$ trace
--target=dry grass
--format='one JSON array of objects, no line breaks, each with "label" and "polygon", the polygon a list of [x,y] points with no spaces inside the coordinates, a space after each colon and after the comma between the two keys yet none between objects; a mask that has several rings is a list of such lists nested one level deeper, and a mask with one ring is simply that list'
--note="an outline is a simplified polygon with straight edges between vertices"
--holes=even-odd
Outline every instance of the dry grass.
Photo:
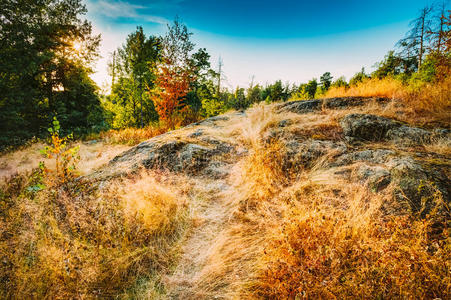
[{"label": "dry grass", "polygon": [[[45,147],[45,145],[41,143],[35,143],[17,151],[6,153],[0,156],[0,178],[5,177],[9,177],[17,173],[21,174],[25,172],[29,172],[33,169],[38,167],[39,162],[42,161],[50,168],[54,168],[54,161],[43,156],[39,151]],[[91,143],[76,142],[70,146],[79,146],[80,162],[78,166],[78,171],[83,175],[87,174],[106,163],[120,153],[128,149],[130,146],[120,145],[110,145],[103,142]]]},{"label": "dry grass", "polygon": [[0,217],[0,255],[2,263],[0,270],[0,298],[50,298],[57,299],[99,297],[146,297],[153,298],[164,292],[159,281],[159,274],[167,271],[173,261],[177,251],[176,243],[183,233],[187,216],[186,206],[188,186],[183,178],[168,177],[164,174],[150,173],[143,173],[136,177],[115,182],[101,191],[87,184],[75,184],[70,189],[54,188],[36,192],[33,188],[40,180],[37,172],[30,176],[18,175],[3,182],[0,197],[1,208]]},{"label": "dry grass", "polygon": [[304,194],[296,201],[294,196],[289,197],[290,206],[280,223],[269,233],[271,237],[257,263],[259,270],[245,292],[249,297],[285,299],[309,298],[433,298],[449,296],[451,280],[449,275],[451,256],[449,251],[451,244],[446,231],[440,239],[432,239],[427,235],[433,225],[427,220],[421,220],[406,216],[394,216],[384,219],[379,209],[384,197],[372,194],[362,186],[349,184],[341,190],[341,197],[334,196],[332,190],[322,187],[322,191]]},{"label": "dry grass", "polygon": [[432,83],[419,82],[407,84],[404,84],[399,80],[387,77],[382,79],[369,79],[348,88],[342,87],[336,87],[332,88],[326,93],[324,97],[336,97],[359,96],[371,97],[375,96],[388,98],[402,101],[397,105],[402,104],[403,110],[398,108],[398,112],[393,111],[393,116],[400,115],[400,110],[404,114],[403,118],[410,123],[418,122],[418,117],[422,123],[430,123],[439,122],[448,127],[449,126],[451,110],[451,76],[448,76],[440,81]]},{"label": "dry grass", "polygon": [[426,151],[428,152],[432,152],[437,153],[443,155],[447,157],[451,157],[451,139],[447,138],[435,138],[431,143],[425,144],[423,145]]},{"label": "dry grass", "polygon": [[[431,236],[432,218],[421,219],[416,216],[388,215],[382,207],[393,200],[393,185],[375,194],[362,182],[350,182],[335,174],[333,169],[323,170],[321,159],[301,168],[287,164],[284,143],[270,133],[277,132],[303,139],[341,140],[341,134],[338,122],[347,113],[370,113],[393,117],[400,108],[394,102],[385,106],[375,103],[346,110],[330,110],[300,115],[288,113],[278,114],[268,105],[255,105],[239,122],[232,116],[225,127],[206,127],[203,133],[239,143],[249,151],[232,169],[226,185],[232,187],[223,191],[221,186],[206,188],[216,182],[204,179],[188,180],[180,176],[152,172],[116,181],[100,190],[88,185],[74,185],[71,189],[33,190],[40,179],[37,174],[7,179],[0,191],[0,298],[84,298],[95,297],[153,299],[166,297],[165,286],[178,285],[187,289],[190,298],[211,299],[215,297],[230,299],[369,298],[447,298],[451,291],[451,240],[447,230]],[[449,144],[446,139],[424,146],[427,150],[449,156]],[[174,268],[181,273],[167,279],[182,248],[186,252],[181,260],[189,263]],[[188,128],[173,135],[185,139],[194,129]],[[286,118],[294,123],[280,130],[278,123]],[[438,191],[434,195],[436,203],[443,203]],[[180,245],[181,237],[188,231],[187,237],[185,245]],[[348,168],[359,168],[357,163]]]},{"label": "dry grass", "polygon": [[[349,182],[336,176],[333,169],[323,170],[319,160],[313,168],[304,170],[292,169],[286,164],[283,146],[275,139],[270,143],[264,142],[267,131],[282,118],[263,106],[257,106],[248,112],[248,118],[234,128],[240,140],[249,147],[249,154],[236,165],[229,179],[235,188],[226,195],[232,212],[228,227],[216,238],[213,247],[209,249],[209,261],[202,271],[201,279],[196,291],[196,297],[211,298],[219,293],[226,299],[240,299],[357,298],[445,298],[450,295],[451,241],[446,230],[437,235],[431,236],[433,223],[432,218],[420,219],[415,216],[387,216],[381,207],[392,201],[393,186],[387,187],[383,192],[373,193],[363,184]],[[344,112],[324,111],[322,115],[304,114],[302,128],[292,125],[289,130],[315,130],[328,132]],[[435,193],[436,203],[442,203],[441,194]],[[355,108],[355,110],[370,110],[374,108],[369,108]]]},{"label": "dry grass", "polygon": [[401,98],[404,94],[406,87],[401,81],[391,78],[387,78],[379,79],[376,78],[372,79],[367,79],[359,83],[348,88],[344,87],[333,87],[329,89],[325,95],[325,98],[334,97],[349,97],[353,96],[374,97],[384,97],[396,99]]},{"label": "dry grass", "polygon": [[157,126],[149,126],[144,128],[128,128],[117,130],[111,130],[101,133],[100,136],[103,139],[108,143],[115,144],[124,144],[132,146],[156,136],[164,133],[168,130],[166,128]]}]

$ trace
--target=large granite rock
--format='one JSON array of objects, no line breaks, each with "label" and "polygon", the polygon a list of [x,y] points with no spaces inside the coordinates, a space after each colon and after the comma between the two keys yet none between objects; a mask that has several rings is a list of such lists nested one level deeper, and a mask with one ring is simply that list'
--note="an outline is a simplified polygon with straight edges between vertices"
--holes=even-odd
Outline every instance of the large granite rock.
[{"label": "large granite rock", "polygon": [[340,122],[344,134],[346,139],[351,142],[356,141],[381,141],[385,139],[388,131],[395,128],[402,126],[401,123],[393,120],[378,116],[367,114],[350,114],[343,118]]}]

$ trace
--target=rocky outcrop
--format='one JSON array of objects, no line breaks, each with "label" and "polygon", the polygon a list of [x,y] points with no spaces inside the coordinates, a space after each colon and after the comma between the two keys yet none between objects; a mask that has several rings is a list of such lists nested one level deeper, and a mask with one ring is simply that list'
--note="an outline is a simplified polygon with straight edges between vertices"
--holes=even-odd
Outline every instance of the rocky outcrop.
[{"label": "rocky outcrop", "polygon": [[384,140],[388,131],[392,129],[400,127],[402,124],[393,120],[373,115],[365,114],[350,114],[343,118],[340,122],[344,134],[346,139],[350,142],[357,141],[371,141],[375,142]]},{"label": "rocky outcrop", "polygon": [[279,112],[284,111],[288,111],[301,114],[311,112],[317,111],[323,109],[342,109],[355,106],[361,106],[371,102],[381,103],[385,103],[389,101],[389,99],[380,97],[373,97],[369,98],[361,97],[339,97],[337,98],[329,98],[323,99],[305,100],[293,101],[287,102],[280,104],[276,107]]},{"label": "rocky outcrop", "polygon": [[[221,156],[234,151],[234,146],[226,143],[214,140],[209,143],[204,138],[204,143],[197,144],[179,140],[167,140],[163,142],[151,140],[144,142],[120,155],[113,159],[109,164],[110,169],[116,169],[122,165],[133,162],[131,170],[127,167],[124,171],[129,172],[142,167],[149,169],[156,169],[167,170],[173,172],[182,172],[194,175],[208,175],[214,177],[222,175],[219,169],[222,162]],[[219,172],[214,172],[216,168]]]},{"label": "rocky outcrop", "polygon": [[[436,129],[432,131],[407,125],[399,121],[375,115],[354,113],[346,115],[339,122],[340,135],[334,137],[328,136],[316,140],[313,134],[299,134],[298,130],[302,130],[302,119],[281,118],[274,126],[269,126],[261,135],[261,143],[266,146],[278,141],[282,146],[283,167],[292,172],[303,172],[311,168],[329,170],[342,179],[359,182],[366,185],[373,192],[393,191],[393,198],[400,206],[394,212],[398,213],[403,210],[426,213],[432,208],[438,194],[448,203],[451,196],[451,186],[450,179],[451,161],[449,157],[434,153],[421,152],[422,145],[432,142],[437,138],[450,139],[450,131],[446,129]],[[241,122],[247,117],[246,112],[238,112],[207,119],[151,139],[136,146],[116,157],[104,168],[92,175],[102,180],[135,172],[141,168],[166,170],[191,176],[203,176],[215,179],[227,177],[231,165],[247,154],[249,149],[233,138],[222,138],[225,127]],[[380,98],[369,99],[354,97],[289,102],[277,105],[275,110],[281,114],[288,111],[299,113],[313,112],[323,108],[336,109],[364,105],[370,101],[383,103],[388,99]],[[314,127],[306,132],[316,132]],[[325,130],[323,125],[317,130]]]},{"label": "rocky outcrop", "polygon": [[424,129],[406,126],[402,126],[400,127],[394,128],[387,131],[386,135],[386,139],[400,145],[406,145],[406,146],[423,144],[431,142],[432,133]]},{"label": "rocky outcrop", "polygon": [[394,120],[382,117],[368,114],[349,114],[340,121],[345,137],[348,142],[373,142],[388,141],[401,146],[411,146],[429,143],[434,135],[434,133],[421,128],[411,127]]}]

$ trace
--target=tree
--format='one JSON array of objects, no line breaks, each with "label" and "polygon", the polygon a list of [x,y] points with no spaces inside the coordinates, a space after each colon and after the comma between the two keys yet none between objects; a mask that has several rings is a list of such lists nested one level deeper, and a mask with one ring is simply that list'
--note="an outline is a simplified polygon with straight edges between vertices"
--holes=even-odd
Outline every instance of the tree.
[{"label": "tree", "polygon": [[315,77],[314,79],[310,80],[305,87],[305,90],[309,97],[311,99],[315,98],[315,96],[317,89],[318,85],[317,80]]},{"label": "tree", "polygon": [[441,53],[446,43],[447,33],[450,31],[449,16],[451,16],[451,11],[448,12],[448,18],[447,15],[447,9],[446,4],[447,3],[443,2],[437,6],[437,11],[433,21],[430,29],[427,33],[431,41],[431,50],[437,53]]},{"label": "tree", "polygon": [[[76,127],[83,131],[89,130],[89,108],[101,109],[96,85],[86,76],[92,72],[91,65],[97,57],[100,37],[92,34],[92,25],[87,21],[79,18],[86,13],[86,8],[80,0],[3,0],[0,10],[0,145],[20,143],[34,135],[43,136],[46,132],[46,124],[58,112],[63,127],[70,131]],[[74,114],[73,107],[79,112],[76,120],[71,120],[70,114]],[[79,80],[74,80],[71,74],[75,74]]]},{"label": "tree", "polygon": [[111,75],[118,79],[113,82],[111,100],[122,107],[113,107],[117,117],[125,118],[125,120],[116,120],[115,123],[124,126],[131,126],[142,127],[147,124],[158,119],[153,103],[146,94],[147,90],[153,88],[156,76],[155,73],[155,66],[160,59],[161,46],[161,42],[159,37],[145,35],[141,26],[137,26],[137,30],[128,35],[125,44],[113,53],[112,61],[109,65],[109,70]]},{"label": "tree", "polygon": [[345,77],[343,76],[342,76],[338,78],[331,84],[331,87],[343,87],[347,88],[349,86],[347,82]]},{"label": "tree", "polygon": [[194,44],[190,40],[190,34],[186,26],[181,24],[177,18],[171,27],[168,24],[168,32],[162,42],[162,57],[161,62],[157,66],[156,88],[152,90],[152,98],[161,120],[165,121],[170,129],[174,129],[176,125],[176,119],[182,114],[188,110],[183,101],[189,90],[196,78],[195,65],[196,60],[191,58],[191,53],[194,48]]},{"label": "tree", "polygon": [[261,102],[263,100],[262,95],[262,90],[259,84],[255,85],[256,86],[250,85],[250,86],[247,91],[247,95],[248,101],[250,104]]},{"label": "tree", "polygon": [[284,93],[283,86],[281,80],[277,80],[273,85],[271,85],[270,97],[272,101],[279,101],[284,99],[283,91]]},{"label": "tree", "polygon": [[398,42],[398,45],[403,48],[403,53],[406,54],[408,59],[412,54],[417,56],[418,64],[418,68],[420,68],[422,63],[423,57],[425,53],[429,35],[428,32],[432,31],[431,30],[431,23],[430,16],[432,11],[432,7],[426,5],[420,12],[419,17],[412,21],[410,23],[411,28],[406,37]]},{"label": "tree", "polygon": [[185,120],[185,122],[195,121],[200,113],[202,106],[202,101],[203,97],[211,98],[212,97],[218,97],[215,92],[211,88],[212,80],[215,80],[217,73],[213,71],[210,67],[210,56],[205,48],[200,48],[197,52],[193,53],[190,59],[191,59],[193,79],[190,84],[190,90],[183,101],[183,104],[187,105],[191,113],[189,117],[190,120]]},{"label": "tree", "polygon": [[349,85],[356,85],[361,82],[365,80],[366,79],[371,78],[365,73],[365,69],[366,68],[362,67],[361,71],[356,73],[350,80],[349,83]]},{"label": "tree", "polygon": [[375,64],[377,68],[372,74],[373,77],[382,78],[383,78],[390,75],[397,75],[401,73],[403,69],[403,59],[400,57],[395,55],[394,51],[389,51],[382,61]]},{"label": "tree", "polygon": [[330,87],[333,77],[332,77],[330,72],[326,72],[320,77],[320,81],[323,92],[327,91]]}]

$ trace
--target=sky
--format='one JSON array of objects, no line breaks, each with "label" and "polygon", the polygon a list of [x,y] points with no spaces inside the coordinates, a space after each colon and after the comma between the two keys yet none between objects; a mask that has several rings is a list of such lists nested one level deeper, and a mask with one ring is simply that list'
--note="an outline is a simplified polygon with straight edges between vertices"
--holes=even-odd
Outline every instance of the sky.
[{"label": "sky", "polygon": [[211,57],[211,64],[216,70],[220,56],[223,62],[223,70],[226,86],[230,88],[249,86],[250,82],[264,84],[280,80],[286,82],[299,84],[314,78],[318,78],[325,72],[330,72],[335,79],[343,75],[348,79],[363,67],[368,71],[373,70],[374,64],[382,59],[408,31],[410,21],[416,17],[420,9],[432,2],[428,0],[319,0],[314,1],[294,0],[261,1],[226,0],[83,0],[88,10],[86,17],[93,25],[94,32],[102,34],[101,55],[92,77],[99,86],[106,87],[111,80],[107,71],[107,63],[112,52],[124,43],[127,35],[135,31],[137,26],[142,26],[146,35],[164,35],[168,25],[177,15],[193,34],[192,39],[198,48],[206,48]]}]

